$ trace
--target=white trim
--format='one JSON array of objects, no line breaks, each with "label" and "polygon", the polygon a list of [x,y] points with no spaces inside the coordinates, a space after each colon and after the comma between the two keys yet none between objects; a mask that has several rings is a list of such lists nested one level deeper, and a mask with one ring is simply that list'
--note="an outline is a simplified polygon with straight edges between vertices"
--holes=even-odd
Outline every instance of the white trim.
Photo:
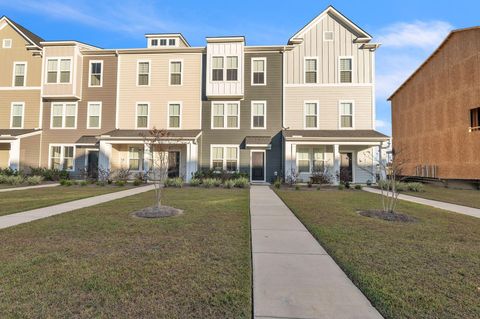
[{"label": "white trim", "polygon": [[[46,67],[45,69],[46,75],[44,84],[51,85],[58,84],[63,85],[72,84],[73,72],[73,65],[74,57],[72,56],[65,56],[61,57],[49,57],[45,59],[45,63]],[[69,60],[70,62],[69,78],[69,82],[60,82],[61,74],[60,61],[62,60]],[[56,82],[48,82],[48,61],[50,61],[51,60],[56,60],[57,62],[57,69],[56,71],[57,75]]]},{"label": "white trim", "polygon": [[[339,100],[338,103],[338,129],[341,130],[354,130],[355,128],[355,101],[353,100]],[[342,117],[341,108],[341,104],[344,103],[350,103],[352,106],[352,115],[351,113],[352,119],[352,127],[342,127],[341,124],[341,115]]]},{"label": "white trim", "polygon": [[[88,74],[88,87],[91,88],[99,87],[103,87],[103,81],[104,73],[103,60],[90,60],[88,65],[89,69]],[[101,67],[100,74],[100,84],[98,85],[92,85],[91,81],[91,77],[92,73],[91,74],[92,69],[92,67],[91,69],[93,63],[100,63]]]},{"label": "white trim", "polygon": [[[303,66],[303,84],[306,85],[318,84],[319,82],[319,57],[317,56],[306,56],[304,57]],[[306,80],[306,61],[309,60],[316,60],[316,76],[315,83],[307,83]]]},{"label": "white trim", "polygon": [[0,87],[0,91],[5,91],[18,90],[22,91],[29,90],[41,90],[41,87],[37,86],[32,86],[16,87],[12,87],[6,86],[8,87]]},{"label": "white trim", "polygon": [[[87,123],[86,125],[87,129],[101,129],[102,125],[102,116],[103,106],[101,101],[89,101],[87,104]],[[99,105],[99,126],[97,127],[92,127],[91,128],[89,118],[90,120],[90,106],[92,105]]]},{"label": "white trim", "polygon": [[[26,87],[27,85],[27,73],[28,65],[27,61],[15,61],[13,64],[13,72],[12,83],[12,87],[17,87],[15,88],[22,87]],[[24,81],[22,86],[16,86],[15,83],[16,74],[15,73],[16,69],[16,65],[23,65],[25,66],[24,71]]]},{"label": "white trim", "polygon": [[[76,145],[71,143],[66,143],[62,144],[56,143],[51,143],[49,144],[48,145],[48,153],[49,151],[48,158],[48,163],[47,168],[48,166],[51,170],[52,168],[51,162],[52,156],[52,146],[55,147],[61,147],[61,149],[60,160],[62,169],[64,169],[69,172],[71,172],[75,171],[76,151]],[[64,147],[73,147],[73,162],[72,160],[73,167],[71,170],[65,169],[63,166],[64,158]]]},{"label": "white trim", "polygon": [[[354,57],[352,56],[339,56],[337,62],[337,72],[338,80],[337,82],[341,84],[351,84],[356,82],[354,80],[356,76],[354,61]],[[350,59],[351,61],[351,82],[341,82],[341,65],[340,61],[343,59]]]},{"label": "white trim", "polygon": [[[150,102],[136,102],[135,107],[135,129],[149,129],[150,127]],[[147,127],[138,127],[138,106],[141,104],[146,104],[147,106]]]},{"label": "white trim", "polygon": [[[211,104],[211,129],[214,130],[228,130],[226,129],[233,130],[239,130],[240,128],[240,117],[241,119],[240,112],[240,101],[212,101]],[[223,116],[224,120],[224,126],[222,127],[214,127],[214,117],[213,108],[214,104],[223,104],[224,106],[224,112]],[[237,109],[237,116],[238,118],[237,123],[237,127],[227,127],[228,116],[227,111],[227,104],[237,104],[238,108]]]},{"label": "white trim", "polygon": [[[335,37],[335,35],[334,31],[326,30],[324,30],[323,33],[323,41],[326,42],[333,42]],[[332,39],[327,39],[326,36],[327,32],[328,33],[332,34]]]},{"label": "white trim", "polygon": [[300,145],[300,150],[303,149],[307,149],[308,151],[309,171],[307,172],[300,172],[298,162],[299,160],[297,155],[299,151],[299,147],[296,147],[295,152],[295,162],[297,170],[299,174],[312,174],[313,172],[313,163],[315,160],[315,154],[314,149],[318,149],[322,148],[321,154],[322,152],[323,156],[323,164],[325,169],[326,165],[325,162],[326,162],[325,158],[327,153],[326,149],[326,145],[321,144],[315,145],[310,144]]},{"label": "white trim", "polygon": [[[266,86],[267,84],[267,58],[265,57],[252,57],[251,60],[250,69],[251,67],[251,86]],[[264,61],[264,83],[254,83],[254,68],[253,70],[254,61],[256,61],[256,60],[260,61]]]},{"label": "white trim", "polygon": [[372,90],[372,97],[371,95],[372,101],[372,129],[376,131],[376,98],[375,89],[376,91],[375,82],[375,51],[372,51],[371,56],[371,66],[370,70],[371,74]]},{"label": "white trim", "polygon": [[[145,144],[143,143],[134,143],[127,145],[127,168],[132,172],[143,172],[145,169]],[[142,149],[142,154],[141,158],[139,155],[139,168],[138,170],[130,169],[130,148],[135,148],[137,147]],[[153,155],[153,150],[152,153]],[[141,164],[141,168],[140,166]]]},{"label": "white trim", "polygon": [[[2,48],[7,49],[8,49],[12,48],[13,40],[10,38],[5,38],[4,40],[3,38],[2,44]],[[11,41],[10,42],[9,46],[5,45],[7,44],[7,41]]]},{"label": "white trim", "polygon": [[371,87],[374,86],[370,83],[316,83],[318,84],[313,83],[310,83],[306,84],[285,84],[285,87],[312,87]]},{"label": "white trim", "polygon": [[[28,37],[19,29],[18,29],[16,25],[15,25],[5,16],[1,18],[0,21],[4,20],[5,21],[12,27],[21,35],[30,42],[32,46],[34,46],[39,49],[41,50],[42,48],[40,47],[35,43]],[[3,27],[0,28],[0,29],[1,30]]]},{"label": "white trim", "polygon": [[240,164],[240,148],[238,144],[211,144],[210,147],[210,152],[209,156],[210,160],[210,168],[213,169],[213,162],[212,151],[213,147],[222,147],[223,149],[223,159],[222,157],[223,165],[223,170],[226,170],[227,161],[226,156],[226,148],[236,148],[237,150],[237,167],[236,172],[240,172],[239,162]]},{"label": "white trim", "polygon": [[115,112],[115,128],[118,129],[119,127],[119,115],[120,109],[119,111],[120,105],[120,84],[121,86],[120,81],[121,77],[120,73],[121,69],[120,67],[121,61],[121,55],[118,54],[118,50],[116,50],[117,56],[118,56],[117,63],[117,67],[116,65],[117,70],[116,83],[117,81],[116,88],[116,98],[115,105],[116,103]]},{"label": "white trim", "polygon": [[[303,104],[304,104],[303,111],[303,128],[306,130],[318,130],[319,128],[319,118],[320,108],[320,104],[318,100],[305,100]],[[306,105],[309,104],[316,104],[316,126],[314,127],[310,127],[310,128],[306,126],[306,115],[307,117],[306,110]]]},{"label": "white trim", "polygon": [[[76,102],[51,102],[50,109],[50,129],[54,130],[59,129],[67,129],[71,130],[73,129],[77,129],[78,113],[78,102],[74,101]],[[75,104],[75,123],[74,127],[65,127],[66,109],[66,105],[69,104]],[[54,105],[62,105],[62,126],[60,127],[53,127],[53,109]]]},{"label": "white trim", "polygon": [[[239,83],[240,81],[240,63],[244,60],[241,60],[241,56],[240,55],[226,54],[221,55],[219,54],[215,54],[210,56],[210,68],[208,71],[211,73],[208,75],[209,83],[212,83],[210,84],[223,82],[230,83]],[[227,80],[227,58],[229,57],[236,57],[237,59],[237,80]],[[213,58],[222,58],[223,60],[223,65],[222,72],[223,76],[222,80],[213,80]],[[232,95],[226,94],[222,96],[230,96]],[[216,69],[214,70],[218,70],[220,69]]]},{"label": "white trim", "polygon": [[[167,102],[167,127],[168,129],[177,130],[181,130],[182,128],[183,107],[183,102],[181,101],[171,101]],[[170,105],[176,105],[176,104],[180,106],[179,112],[180,110],[179,119],[179,127],[171,127],[170,124]]]},{"label": "white trim", "polygon": [[[25,116],[25,102],[11,102],[10,115],[10,128],[13,129],[22,129],[24,128]],[[13,109],[14,105],[21,105],[22,107],[22,115],[21,127],[13,127]]]},{"label": "white trim", "polygon": [[[139,87],[150,87],[152,78],[151,73],[152,65],[151,60],[143,59],[138,59],[136,65],[136,86]],[[149,67],[148,74],[148,85],[139,85],[139,64],[145,62],[147,62]]]},{"label": "white trim", "polygon": [[[258,130],[263,130],[267,129],[267,101],[263,100],[252,100],[251,103],[251,129]],[[262,127],[254,127],[254,119],[253,108],[254,104],[263,104],[264,106],[264,126]]]},{"label": "white trim", "polygon": [[[254,182],[252,183],[259,182],[266,182],[266,175],[267,171],[266,164],[267,164],[266,157],[266,150],[256,150],[252,149],[251,151],[250,149],[250,182]],[[253,168],[252,163],[253,158],[252,153],[254,152],[263,153],[263,171],[264,169],[263,178],[264,176],[263,180],[253,180],[252,169]]]},{"label": "white trim", "polygon": [[[169,62],[169,67],[168,80],[169,86],[179,87],[183,86],[184,74],[184,60],[182,59],[170,59]],[[180,79],[181,84],[173,84],[171,83],[172,67],[172,62],[180,62],[181,66]]]}]

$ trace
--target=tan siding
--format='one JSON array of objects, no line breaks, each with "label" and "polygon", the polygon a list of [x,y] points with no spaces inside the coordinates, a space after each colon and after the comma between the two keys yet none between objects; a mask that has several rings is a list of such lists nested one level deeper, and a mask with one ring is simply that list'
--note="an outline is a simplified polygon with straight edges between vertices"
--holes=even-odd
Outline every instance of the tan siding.
[{"label": "tan siding", "polygon": [[39,128],[39,115],[41,102],[40,101],[40,90],[12,90],[10,91],[0,91],[0,128],[10,128],[11,104],[13,102],[25,102],[24,117],[24,128],[26,129]]},{"label": "tan siding", "polygon": [[38,167],[39,163],[41,136],[40,134],[32,136],[23,138],[20,141],[20,169],[27,170],[31,167]]},{"label": "tan siding", "polygon": [[8,166],[9,158],[10,144],[8,143],[0,143],[0,168],[7,168]]},{"label": "tan siding", "polygon": [[[44,72],[45,72],[44,77],[43,92],[44,96],[73,96],[75,92],[73,82],[77,79],[75,73],[75,68],[73,64],[75,63],[75,54],[76,50],[74,46],[53,46],[49,47],[44,47],[44,65],[45,63]],[[47,73],[47,62],[48,58],[62,58],[60,57],[71,58],[72,60],[72,64],[71,71],[72,69],[71,79],[72,83],[68,84],[65,83],[49,84],[46,83]]]}]

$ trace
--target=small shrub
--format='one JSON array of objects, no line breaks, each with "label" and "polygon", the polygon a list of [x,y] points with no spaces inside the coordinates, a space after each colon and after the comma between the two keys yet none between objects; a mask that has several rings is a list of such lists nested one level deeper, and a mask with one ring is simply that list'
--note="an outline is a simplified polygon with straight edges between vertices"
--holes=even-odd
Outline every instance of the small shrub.
[{"label": "small shrub", "polygon": [[317,186],[316,189],[318,191],[322,190],[321,189],[321,186]]},{"label": "small shrub", "polygon": [[43,176],[40,176],[36,175],[34,176],[30,176],[25,179],[26,182],[30,185],[39,185],[43,180],[44,179]]},{"label": "small shrub", "polygon": [[278,189],[282,188],[281,187],[281,183],[282,184],[281,178],[277,177],[275,181],[274,182],[274,187]]},{"label": "small shrub", "polygon": [[104,181],[98,181],[97,180],[96,185],[102,187],[106,186],[106,182]]},{"label": "small shrub", "polygon": [[350,189],[351,187],[351,183],[348,181],[347,180],[344,184],[344,185],[346,189]]},{"label": "small shrub", "polygon": [[211,178],[206,178],[202,180],[204,181],[203,182],[202,185],[206,188],[210,188],[214,186],[215,184],[215,179]]},{"label": "small shrub", "polygon": [[[392,190],[392,182],[387,180],[382,180],[378,182],[378,186],[383,189],[386,190]],[[399,192],[404,191],[408,189],[407,184],[403,182],[397,182],[399,181],[395,182],[395,190]]]},{"label": "small shrub", "polygon": [[180,177],[177,177],[173,178],[167,178],[164,183],[164,186],[167,187],[174,187],[181,188],[183,185],[183,179]]},{"label": "small shrub", "polygon": [[1,169],[0,167],[0,173],[1,175],[10,176],[22,176],[24,175],[22,171],[17,170],[9,168]]},{"label": "small shrub", "polygon": [[86,185],[88,184],[87,181],[84,180],[82,181],[78,184],[82,187],[88,186]]},{"label": "small shrub", "polygon": [[372,181],[371,180],[367,180],[366,183],[366,185],[370,187],[372,185]]},{"label": "small shrub", "polygon": [[295,185],[295,189],[296,191],[300,190],[300,186],[299,185]]},{"label": "small shrub", "polygon": [[61,180],[60,181],[60,185],[68,187],[74,185],[74,182],[71,180],[63,179]]},{"label": "small shrub", "polygon": [[52,169],[42,168],[38,168],[30,167],[30,175],[33,176],[37,175],[38,176],[43,176],[44,180],[51,181],[55,181],[66,180],[70,178],[69,173],[65,170]]},{"label": "small shrub", "polygon": [[222,180],[220,179],[214,179],[214,186],[216,187],[220,187],[222,184]]},{"label": "small shrub", "polygon": [[354,188],[357,190],[361,190],[362,189],[362,185],[358,184],[357,185],[356,184]]},{"label": "small shrub", "polygon": [[133,185],[136,186],[140,186],[143,182],[143,180],[137,178],[133,181]]},{"label": "small shrub", "polygon": [[410,183],[408,183],[407,186],[408,190],[414,192],[423,192],[425,191],[424,186],[422,183],[414,182]]},{"label": "small shrub", "polygon": [[345,185],[343,184],[339,184],[338,186],[338,190],[344,190],[345,189]]},{"label": "small shrub", "polygon": [[234,187],[235,186],[235,182],[232,180],[228,180],[224,182],[224,187],[230,189]]},{"label": "small shrub", "polygon": [[121,180],[117,180],[116,182],[115,180],[115,185],[120,187],[124,187],[126,183],[125,181]]},{"label": "small shrub", "polygon": [[7,176],[2,174],[0,174],[0,184],[6,184],[7,178]]},{"label": "small shrub", "polygon": [[241,177],[236,179],[235,178],[234,183],[235,187],[240,188],[247,188],[249,185],[249,179],[245,177]]},{"label": "small shrub", "polygon": [[10,185],[15,186],[22,184],[24,182],[24,178],[22,176],[18,175],[7,175],[6,178],[6,183]]},{"label": "small shrub", "polygon": [[201,180],[198,178],[192,178],[190,181],[189,185],[193,187],[196,187],[200,185],[201,184]]}]

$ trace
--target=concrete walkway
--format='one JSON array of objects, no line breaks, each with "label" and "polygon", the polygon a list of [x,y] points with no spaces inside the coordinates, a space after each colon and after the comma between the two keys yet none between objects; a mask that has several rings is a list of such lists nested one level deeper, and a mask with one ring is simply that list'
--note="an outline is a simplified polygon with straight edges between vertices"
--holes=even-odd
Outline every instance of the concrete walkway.
[{"label": "concrete walkway", "polygon": [[298,319],[323,318],[383,318],[360,291],[348,278],[333,260],[288,208],[268,186],[252,186],[250,192],[250,199],[253,263],[253,294],[254,318],[294,318]]},{"label": "concrete walkway", "polygon": [[0,216],[0,229],[1,229],[17,225],[48,217],[96,205],[134,195],[146,192],[154,189],[154,185],[147,185],[149,186],[144,186],[97,196],[82,199],[47,207],[32,210],[3,216]]},{"label": "concrete walkway", "polygon": [[[459,205],[433,200],[408,195],[400,194],[398,197],[398,199],[416,203],[426,205],[445,210],[461,214],[468,215],[473,217],[480,218],[480,209]],[[366,187],[362,189],[368,192],[377,194],[381,194],[381,191],[377,189]]]},{"label": "concrete walkway", "polygon": [[37,185],[33,186],[29,186],[10,188],[0,189],[0,193],[3,192],[17,191],[24,190],[34,189],[51,187],[55,187],[61,185],[58,183],[51,183],[49,184]]}]

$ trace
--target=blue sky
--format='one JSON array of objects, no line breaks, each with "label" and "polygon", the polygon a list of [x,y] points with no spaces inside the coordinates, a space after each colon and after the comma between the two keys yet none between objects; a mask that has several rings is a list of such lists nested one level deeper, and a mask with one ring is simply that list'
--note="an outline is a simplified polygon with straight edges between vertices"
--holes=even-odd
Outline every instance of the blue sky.
[{"label": "blue sky", "polygon": [[46,0],[0,0],[0,15],[6,15],[47,40],[78,40],[106,48],[145,47],[144,34],[158,32],[182,32],[192,46],[205,46],[205,36],[234,35],[245,35],[249,45],[270,44],[285,44],[289,37],[314,17],[331,4],[373,36],[375,41],[384,43],[377,52],[377,129],[388,134],[391,132],[389,103],[385,100],[420,64],[440,43],[451,29],[479,25],[480,0],[438,1],[401,0],[393,1],[368,0],[356,1],[352,0],[324,1],[280,0],[204,1],[192,0],[158,1],[146,0],[140,1]]}]

